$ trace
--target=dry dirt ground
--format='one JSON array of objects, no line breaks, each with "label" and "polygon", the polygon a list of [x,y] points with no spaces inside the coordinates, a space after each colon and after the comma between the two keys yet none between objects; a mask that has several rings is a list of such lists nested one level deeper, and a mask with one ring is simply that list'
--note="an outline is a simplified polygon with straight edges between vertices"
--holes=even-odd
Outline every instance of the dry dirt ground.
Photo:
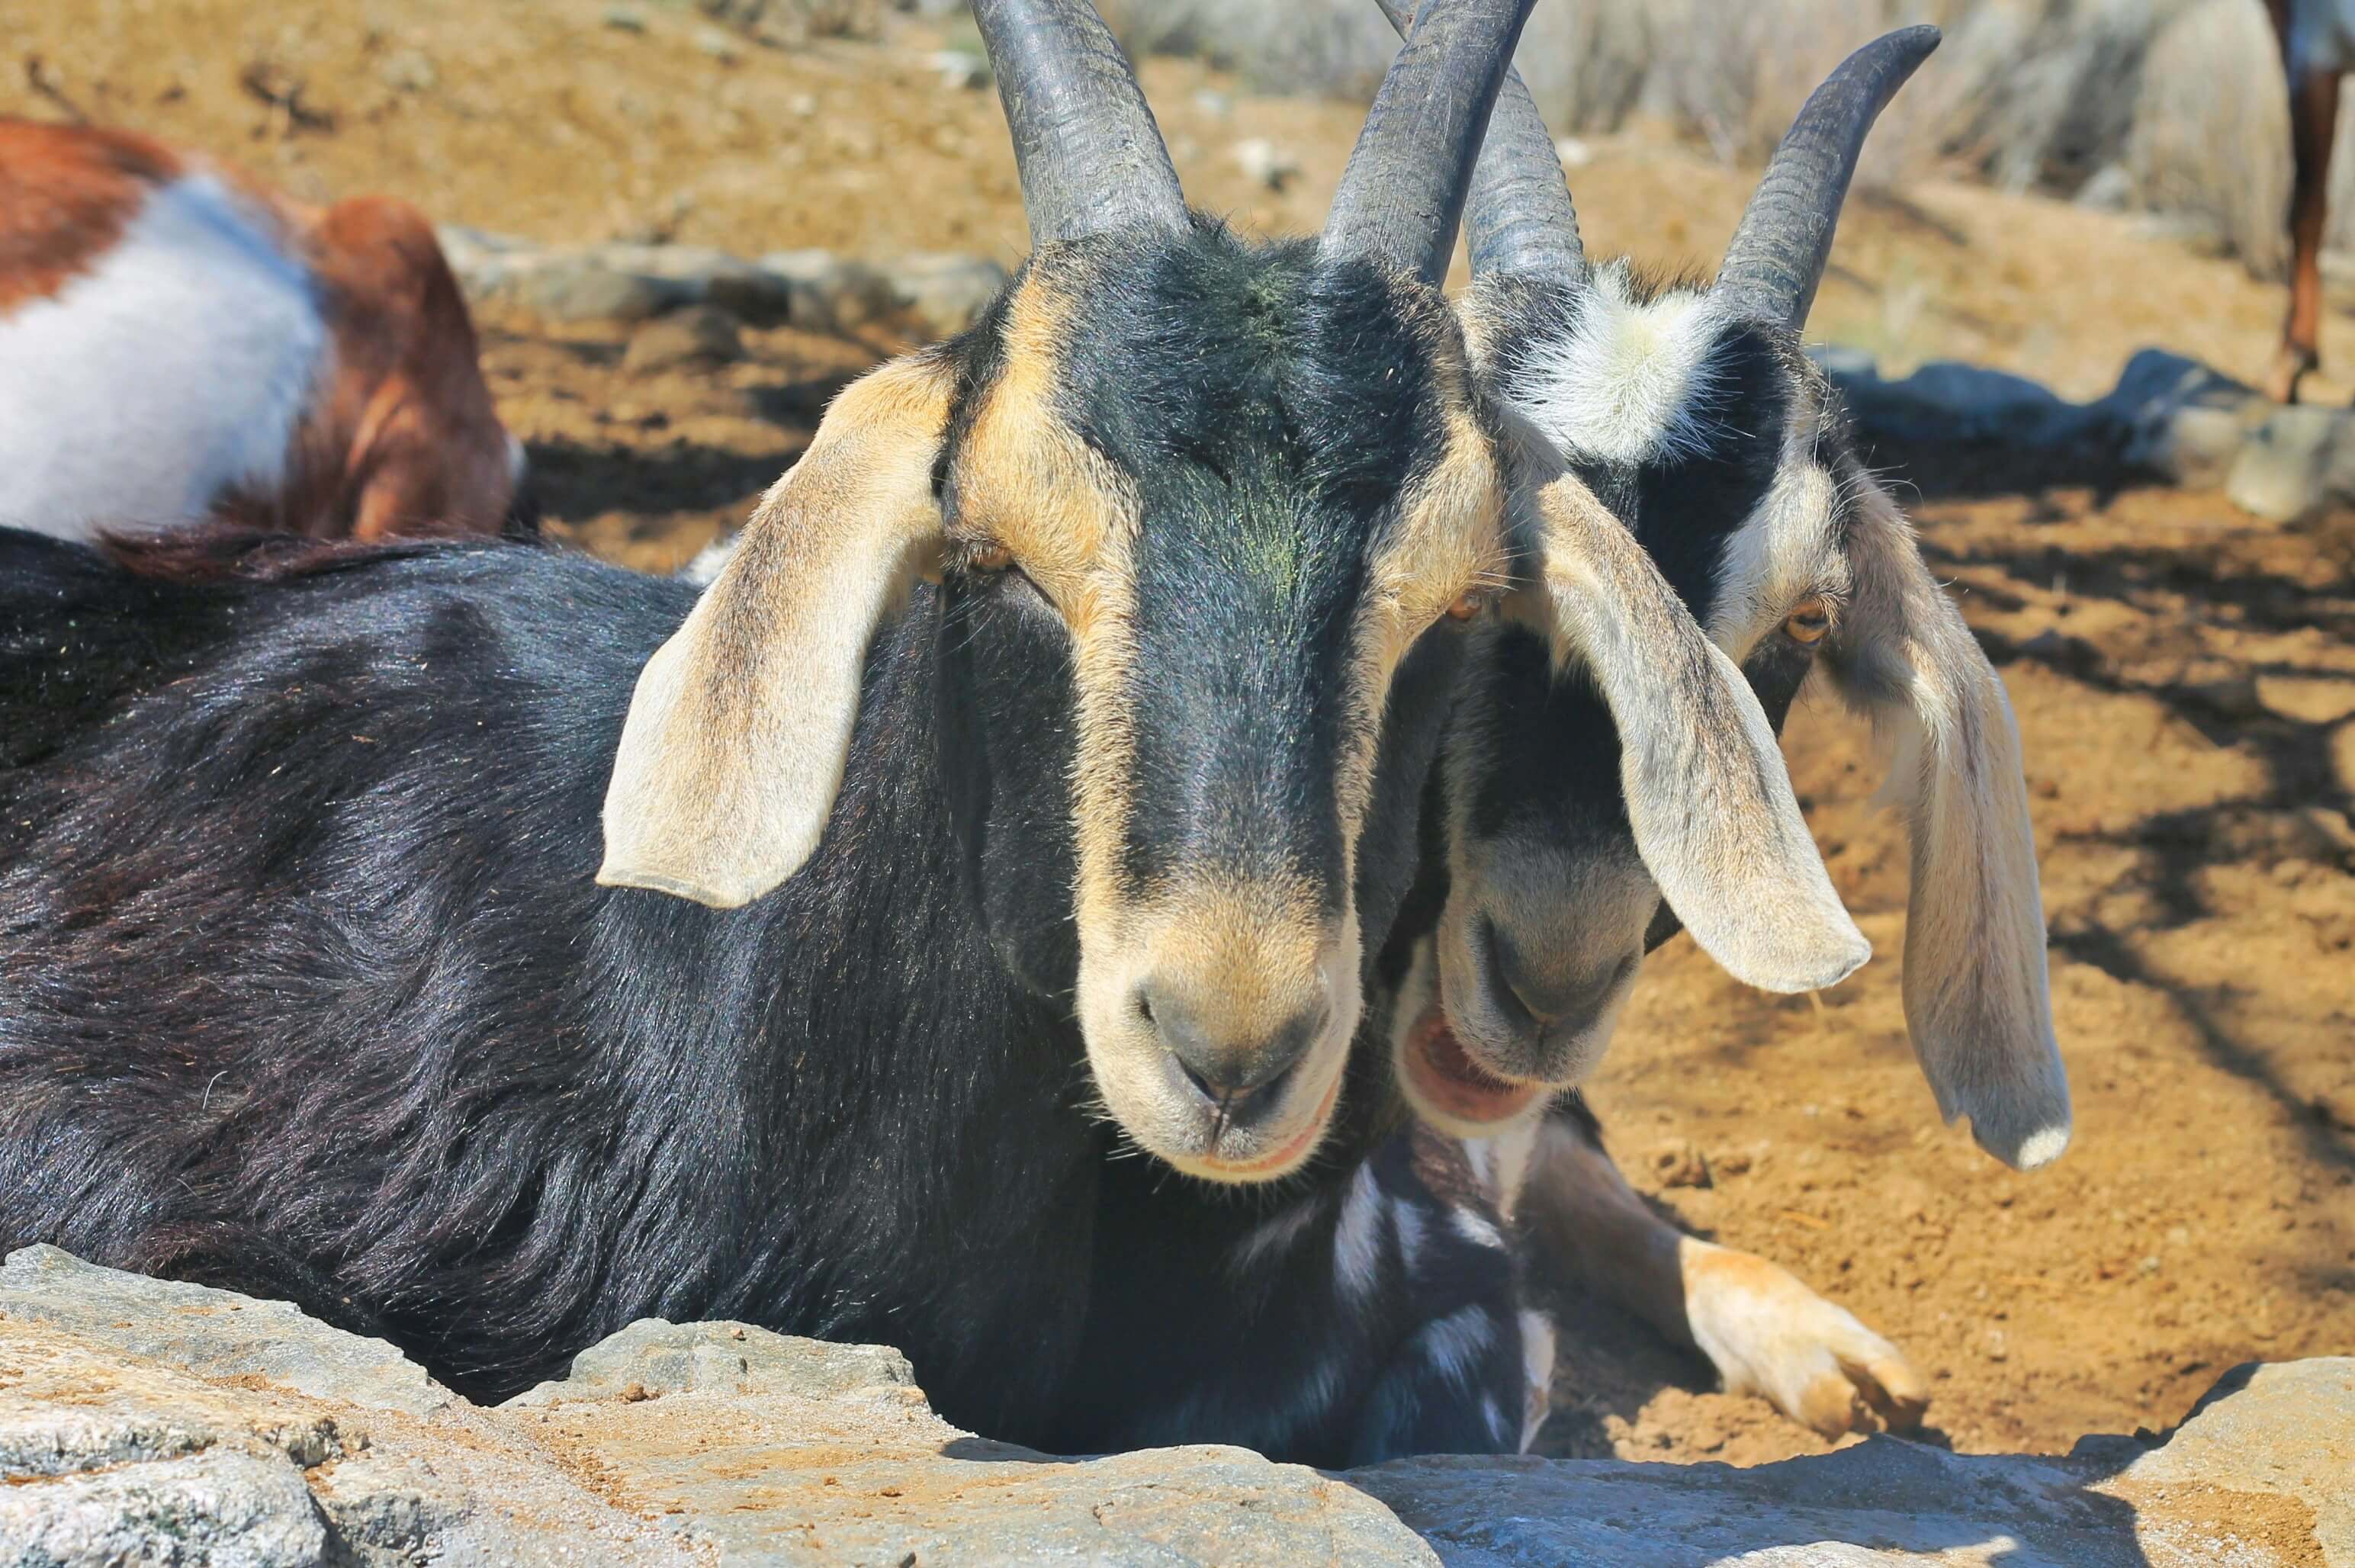
[{"label": "dry dirt ground", "polygon": [[[2052,932],[2053,998],[2079,1105],[2076,1146],[2046,1173],[2009,1174],[1940,1125],[1905,1046],[1898,994],[1906,874],[1898,825],[1867,805],[1877,782],[1864,728],[1826,704],[1796,714],[1787,749],[1835,876],[1881,956],[1817,1005],[1743,993],[1683,943],[1657,956],[1595,1091],[1623,1161],[1647,1191],[1698,1149],[1712,1182],[1658,1194],[1689,1226],[1784,1262],[1898,1341],[1935,1381],[1931,1429],[1962,1450],[2064,1450],[2079,1433],[2165,1426],[2233,1362],[2355,1350],[2355,517],[2284,530],[2239,515],[2219,497],[2125,485],[2099,466],[2022,465],[1996,452],[1879,452],[1914,502],[1927,549],[2003,667],[2024,731]],[[874,256],[933,248],[1019,255],[1022,221],[994,94],[943,89],[926,59],[942,37],[914,24],[787,53],[715,33],[692,9],[648,2],[0,0],[0,112],[86,113],[215,149],[309,195],[391,189],[447,219],[554,240],[661,236],[748,251],[814,245]],[[1885,368],[1950,356],[2030,374],[2075,397],[2104,389],[2132,349],[2158,343],[2253,377],[2269,351],[2278,294],[2124,218],[1933,182],[1852,202],[1812,331],[1882,355]],[[827,395],[887,347],[779,330],[747,335],[747,357],[724,368],[631,376],[621,330],[488,321],[485,352],[505,417],[527,439],[561,530],[634,565],[666,568],[735,521],[805,443]],[[1578,1299],[1548,1451],[1758,1462],[1824,1445],[1757,1403],[1707,1392],[1705,1369]],[[1145,74],[1194,199],[1256,231],[1314,226],[1359,118],[1348,105],[1254,98],[1194,63],[1154,60]],[[1595,144],[1574,177],[1590,246],[1662,267],[1709,267],[1748,190],[1745,174],[1634,137]],[[1231,149],[1257,135],[1293,154],[1302,172],[1280,193],[1252,185]],[[2325,354],[2355,370],[2355,317],[2332,315]]]}]

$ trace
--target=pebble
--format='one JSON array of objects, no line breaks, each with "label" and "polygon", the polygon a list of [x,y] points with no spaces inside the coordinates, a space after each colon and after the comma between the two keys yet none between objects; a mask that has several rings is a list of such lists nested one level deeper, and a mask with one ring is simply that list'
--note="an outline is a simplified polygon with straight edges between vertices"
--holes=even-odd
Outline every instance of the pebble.
[{"label": "pebble", "polygon": [[717,366],[742,357],[743,348],[737,323],[726,311],[709,305],[693,305],[646,323],[635,332],[623,357],[623,369],[633,374],[655,374],[683,368]]},{"label": "pebble", "polygon": [[1267,138],[1254,137],[1237,143],[1231,150],[1231,157],[1249,179],[1268,190],[1280,193],[1301,176],[1302,168],[1296,156]]}]

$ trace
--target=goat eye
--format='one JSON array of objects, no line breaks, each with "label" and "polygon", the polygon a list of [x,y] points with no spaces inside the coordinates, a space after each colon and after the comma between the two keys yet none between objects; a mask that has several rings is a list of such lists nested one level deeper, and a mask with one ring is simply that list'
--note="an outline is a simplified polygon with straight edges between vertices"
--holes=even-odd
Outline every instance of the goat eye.
[{"label": "goat eye", "polygon": [[981,541],[966,544],[960,553],[960,562],[966,571],[982,575],[996,575],[1008,570],[1014,564],[1010,550],[994,541]]},{"label": "goat eye", "polygon": [[1468,590],[1454,601],[1445,612],[1448,616],[1458,621],[1470,620],[1493,603],[1493,595],[1486,590]]},{"label": "goat eye", "polygon": [[1815,644],[1827,635],[1830,627],[1830,619],[1821,598],[1811,597],[1802,602],[1790,614],[1785,624],[1785,634],[1801,644]]}]

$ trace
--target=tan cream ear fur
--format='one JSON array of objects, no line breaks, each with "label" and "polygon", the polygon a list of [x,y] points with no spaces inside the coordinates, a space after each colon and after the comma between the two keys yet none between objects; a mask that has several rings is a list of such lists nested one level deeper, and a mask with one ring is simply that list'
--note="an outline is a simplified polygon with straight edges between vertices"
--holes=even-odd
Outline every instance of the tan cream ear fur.
[{"label": "tan cream ear fur", "polygon": [[2073,1125],[2069,1090],[2056,1041],[2049,993],[2045,927],[2018,728],[1998,674],[1922,560],[1911,528],[1885,495],[1869,485],[1860,495],[1849,544],[1854,593],[1826,645],[1825,664],[1847,699],[1870,714],[1892,757],[1883,797],[1903,811],[1910,840],[1911,877],[1903,976],[1904,1008],[1913,1048],[1945,1119],[1969,1116],[1976,1140],[1998,1159],[2022,1170],[2049,1163],[2065,1149]]},{"label": "tan cream ear fur", "polygon": [[1668,902],[1706,952],[1744,983],[1784,993],[1835,985],[1870,957],[1870,945],[1841,906],[1799,810],[1772,727],[1737,666],[1711,643],[1636,541],[1576,477],[1563,474],[1536,495],[1545,585],[1553,607],[1557,665],[1577,662],[1592,675],[1613,714],[1622,740],[1622,780],[1637,849]]},{"label": "tan cream ear fur", "polygon": [[832,406],[806,453],[768,493],[724,570],[640,675],[621,738],[603,808],[605,851],[599,883],[655,890],[719,908],[739,907],[792,877],[817,847],[841,781],[858,708],[863,661],[879,626],[940,555],[941,520],[932,477],[950,406],[949,371],[937,359],[920,355],[888,363],[847,389]]}]

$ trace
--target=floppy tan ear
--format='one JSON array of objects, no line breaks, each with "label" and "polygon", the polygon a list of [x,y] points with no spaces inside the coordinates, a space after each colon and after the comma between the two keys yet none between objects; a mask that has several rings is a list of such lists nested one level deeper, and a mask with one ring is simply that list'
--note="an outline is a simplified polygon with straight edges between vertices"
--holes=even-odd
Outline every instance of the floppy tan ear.
[{"label": "floppy tan ear", "polygon": [[1598,687],[1621,734],[1623,790],[1638,852],[1671,907],[1705,950],[1737,978],[1769,991],[1794,992],[1828,987],[1867,960],[1870,946],[1842,908],[1799,810],[1772,727],[1736,664],[1711,643],[1634,538],[1579,480],[1566,474],[1545,485],[1537,495],[1543,580],[1551,605],[1555,666],[1583,665]]},{"label": "floppy tan ear", "polygon": [[1910,834],[1911,879],[1903,974],[1904,1006],[1913,1048],[1946,1120],[1967,1115],[1979,1146],[2011,1167],[2030,1169],[2058,1157],[2071,1136],[2071,1101],[2051,1015],[2043,911],[2017,726],[1998,675],[1921,559],[1910,527],[1883,493],[1865,485],[1849,539],[1853,595],[1825,645],[1825,665],[1849,700],[1869,712],[1894,754],[1883,796],[1902,806]]},{"label": "floppy tan ear", "polygon": [[829,411],[805,454],[768,493],[722,572],[641,673],[620,741],[603,810],[605,853],[599,883],[654,889],[718,907],[736,907],[772,890],[796,871],[817,846],[843,776],[866,654],[883,618],[902,601],[914,576],[937,563],[942,524],[932,479],[951,400],[946,367],[921,355],[890,363],[847,388]]}]

